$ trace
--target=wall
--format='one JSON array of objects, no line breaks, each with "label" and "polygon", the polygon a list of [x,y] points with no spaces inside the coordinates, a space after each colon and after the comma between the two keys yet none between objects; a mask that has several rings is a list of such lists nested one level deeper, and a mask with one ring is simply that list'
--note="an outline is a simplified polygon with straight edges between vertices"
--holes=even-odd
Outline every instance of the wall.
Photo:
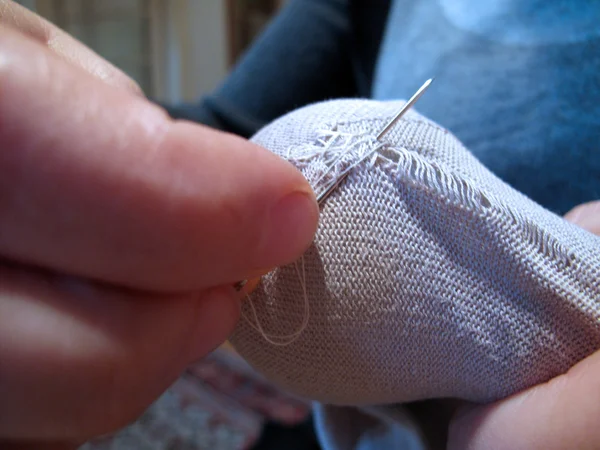
[{"label": "wall", "polygon": [[217,0],[19,0],[18,2],[45,17],[70,33],[127,73],[138,82],[147,94],[155,98],[171,102],[192,101],[213,90],[227,74],[227,39],[225,2]]},{"label": "wall", "polygon": [[154,76],[155,83],[153,91],[158,98],[172,102],[181,101],[190,101],[198,98],[214,89],[227,73],[227,43],[226,22],[224,2],[211,0],[151,0],[153,44]]}]

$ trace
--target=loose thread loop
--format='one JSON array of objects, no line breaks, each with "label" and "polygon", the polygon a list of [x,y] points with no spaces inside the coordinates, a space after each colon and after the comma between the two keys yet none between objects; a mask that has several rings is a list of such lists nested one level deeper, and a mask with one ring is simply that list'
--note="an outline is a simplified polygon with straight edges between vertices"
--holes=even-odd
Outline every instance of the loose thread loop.
[{"label": "loose thread loop", "polygon": [[296,341],[307,327],[310,314],[309,304],[306,285],[306,278],[304,261],[304,257],[301,257],[301,270],[299,269],[297,260],[294,264],[302,289],[304,304],[304,310],[305,312],[303,320],[298,329],[292,333],[287,335],[268,334],[264,329],[259,320],[256,308],[252,300],[248,294],[246,296],[251,309],[253,317],[253,322],[242,311],[242,316],[247,323],[256,331],[269,343],[276,346],[287,346]]}]

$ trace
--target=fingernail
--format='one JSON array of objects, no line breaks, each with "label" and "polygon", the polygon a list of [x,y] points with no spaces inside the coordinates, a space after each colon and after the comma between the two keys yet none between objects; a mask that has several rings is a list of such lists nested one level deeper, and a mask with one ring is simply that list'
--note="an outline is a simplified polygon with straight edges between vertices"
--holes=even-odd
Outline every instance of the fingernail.
[{"label": "fingernail", "polygon": [[249,295],[253,293],[261,282],[263,280],[259,277],[256,278],[250,279],[249,279],[242,289],[241,292],[241,298],[244,298]]},{"label": "fingernail", "polygon": [[297,191],[282,198],[271,208],[269,220],[261,244],[261,254],[266,255],[261,267],[277,266],[291,262],[300,257],[313,240],[318,221],[319,209],[315,198],[312,192]]},{"label": "fingernail", "polygon": [[576,208],[565,215],[565,220],[574,224],[580,225],[578,224],[580,223],[582,216],[582,209],[580,208]]},{"label": "fingernail", "polygon": [[565,215],[566,220],[594,234],[600,234],[600,202],[596,201],[588,203],[576,207]]},{"label": "fingernail", "polygon": [[261,280],[260,279],[277,268],[275,267],[268,269],[258,269],[254,270],[247,274],[246,278],[237,282],[233,284],[233,288],[238,292],[242,292],[247,284],[251,281],[255,279]]}]

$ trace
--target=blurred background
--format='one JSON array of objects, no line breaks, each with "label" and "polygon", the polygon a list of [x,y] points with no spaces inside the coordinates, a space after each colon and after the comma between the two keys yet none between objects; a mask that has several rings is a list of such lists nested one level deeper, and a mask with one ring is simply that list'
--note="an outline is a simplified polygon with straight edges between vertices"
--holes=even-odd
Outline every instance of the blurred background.
[{"label": "blurred background", "polygon": [[135,79],[148,96],[172,104],[196,99],[213,90],[225,76],[229,69],[286,0],[18,0],[17,2],[54,23],[74,36]]},{"label": "blurred background", "polygon": [[[46,18],[79,40],[131,76],[150,98],[171,104],[196,100],[216,88],[243,52],[284,4],[286,0],[17,0],[16,2]],[[226,343],[206,358],[190,366],[166,393],[160,398],[134,423],[115,433],[87,443],[79,450],[189,450],[212,449],[219,450],[318,449],[310,418],[310,403],[281,391],[251,369]]]}]

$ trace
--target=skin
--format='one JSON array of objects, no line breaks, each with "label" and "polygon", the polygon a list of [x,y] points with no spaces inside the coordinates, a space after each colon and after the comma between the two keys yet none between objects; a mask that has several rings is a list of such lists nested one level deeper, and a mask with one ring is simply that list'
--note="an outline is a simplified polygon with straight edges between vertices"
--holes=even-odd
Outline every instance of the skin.
[{"label": "skin", "polygon": [[[600,415],[600,350],[574,366],[568,372],[549,381],[499,402],[490,405],[478,406],[472,405],[459,408],[450,425],[448,448],[452,450],[511,450],[526,449],[530,450],[591,449],[600,448],[600,430],[598,419]],[[596,201],[577,206],[564,217],[570,221],[595,234],[600,236],[600,202]]]},{"label": "skin", "polygon": [[245,140],[198,125],[170,120],[164,111],[146,101],[133,81],[63,32],[12,2],[0,0],[0,399],[0,448],[72,448],[91,437],[111,431],[130,423],[174,381],[189,363],[203,356],[224,341],[239,318],[240,296],[231,285],[297,259],[311,242],[318,222],[318,207],[309,184],[290,164]]},{"label": "skin", "polygon": [[[274,267],[295,260],[309,244],[317,227],[318,207],[305,179],[287,163],[243,139],[188,123],[171,121],[162,110],[144,100],[138,87],[127,76],[57,28],[10,1],[0,0],[0,399],[0,448],[55,450],[74,448],[88,438],[114,430],[133,420],[172,383],[189,363],[209,352],[225,339],[238,320],[240,295],[229,286],[236,281],[255,277]],[[551,449],[600,447],[600,351],[577,364],[567,374],[493,405],[458,407],[449,429],[449,449]],[[600,202],[579,206],[566,219],[600,235]]]}]

